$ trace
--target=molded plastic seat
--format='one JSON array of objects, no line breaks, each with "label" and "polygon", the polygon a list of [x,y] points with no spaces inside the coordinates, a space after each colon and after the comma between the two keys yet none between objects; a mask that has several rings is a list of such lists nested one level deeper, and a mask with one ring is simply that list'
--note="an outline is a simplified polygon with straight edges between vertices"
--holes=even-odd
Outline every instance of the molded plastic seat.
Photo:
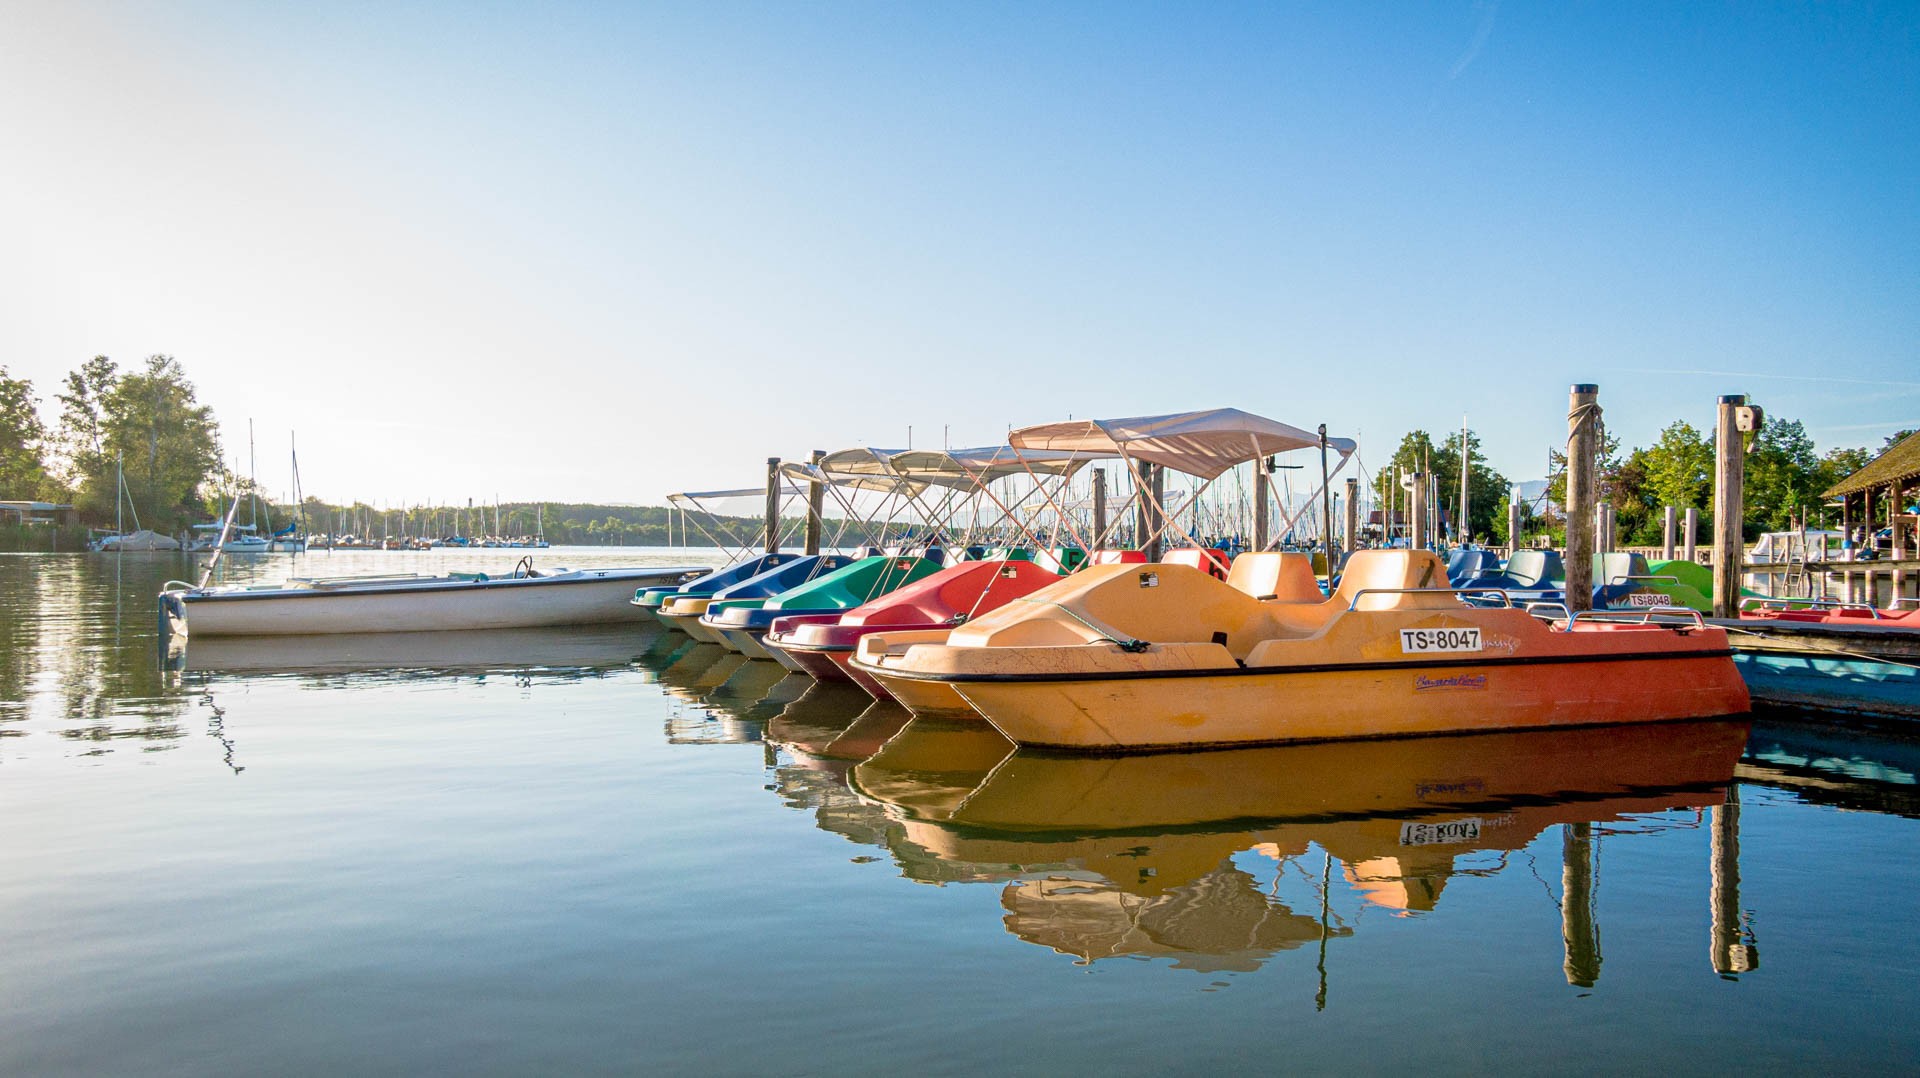
[{"label": "molded plastic seat", "polygon": [[1456,549],[1448,556],[1447,569],[1448,580],[1457,588],[1473,583],[1480,577],[1498,572],[1500,567],[1497,555],[1493,551],[1478,549]]},{"label": "molded plastic seat", "polygon": [[1234,560],[1226,580],[1230,587],[1261,600],[1294,603],[1319,603],[1326,599],[1315,578],[1310,560],[1307,556],[1295,553],[1271,552],[1244,553]]},{"label": "molded plastic seat", "polygon": [[1564,566],[1558,553],[1554,551],[1526,549],[1514,552],[1509,558],[1503,572],[1485,575],[1475,583],[1479,586],[1496,587],[1514,590],[1534,590],[1557,589],[1564,585]]},{"label": "molded plastic seat", "polygon": [[[1356,550],[1343,572],[1338,589],[1330,602],[1343,609],[1351,605],[1362,611],[1457,608],[1461,600],[1451,592],[1443,563],[1431,550]],[[1435,589],[1449,589],[1442,591],[1416,591],[1409,593],[1408,589]],[[1376,592],[1362,597],[1363,590]]]},{"label": "molded plastic seat", "polygon": [[1057,547],[1041,551],[1032,559],[1035,563],[1060,575],[1065,575],[1075,570],[1086,562],[1086,552],[1076,547]]},{"label": "molded plastic seat", "polygon": [[1117,550],[1108,550],[1104,549],[1095,551],[1092,557],[1092,564],[1096,565],[1119,564],[1142,564],[1147,562],[1145,551],[1131,549]]},{"label": "molded plastic seat", "polygon": [[947,642],[955,646],[1064,646],[1144,640],[1159,643],[1221,643],[1237,658],[1279,630],[1269,612],[1284,608],[1277,604],[1260,602],[1193,567],[1174,564],[1110,564],[1090,567],[954,629]]},{"label": "molded plastic seat", "polygon": [[1644,577],[1652,574],[1644,555],[1627,552],[1607,552],[1592,554],[1592,578],[1595,586],[1611,586],[1630,582],[1627,577]]},{"label": "molded plastic seat", "polygon": [[1223,550],[1195,548],[1175,548],[1165,553],[1161,560],[1163,564],[1184,565],[1205,571],[1217,579],[1226,579],[1232,560]]}]

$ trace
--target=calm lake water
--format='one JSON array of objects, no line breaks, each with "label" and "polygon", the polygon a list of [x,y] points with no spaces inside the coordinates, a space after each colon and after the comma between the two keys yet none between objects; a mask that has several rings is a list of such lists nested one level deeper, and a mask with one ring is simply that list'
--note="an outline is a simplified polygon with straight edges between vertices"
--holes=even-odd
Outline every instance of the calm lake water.
[{"label": "calm lake water", "polygon": [[[1038,1070],[1101,1074],[1242,1067],[1312,1073],[1910,1071],[1919,1057],[1920,745],[1773,720],[1094,760],[1020,753],[981,727],[908,723],[903,713],[650,628],[200,644],[163,663],[152,600],[163,580],[191,573],[180,555],[0,557],[0,1073],[867,1073]],[[232,566],[233,578],[511,566],[521,551],[280,555]],[[688,563],[687,551],[535,551],[541,566]]]}]

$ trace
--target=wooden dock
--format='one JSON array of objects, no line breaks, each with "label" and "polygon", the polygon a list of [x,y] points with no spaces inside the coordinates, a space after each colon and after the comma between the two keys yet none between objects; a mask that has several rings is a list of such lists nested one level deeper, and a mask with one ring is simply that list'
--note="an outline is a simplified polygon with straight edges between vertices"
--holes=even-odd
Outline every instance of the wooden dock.
[{"label": "wooden dock", "polygon": [[1742,619],[1707,619],[1709,624],[1724,627],[1754,701],[1759,704],[1806,709],[1871,719],[1920,720],[1920,633],[1910,626],[1877,625],[1867,618],[1856,624],[1773,622]]}]

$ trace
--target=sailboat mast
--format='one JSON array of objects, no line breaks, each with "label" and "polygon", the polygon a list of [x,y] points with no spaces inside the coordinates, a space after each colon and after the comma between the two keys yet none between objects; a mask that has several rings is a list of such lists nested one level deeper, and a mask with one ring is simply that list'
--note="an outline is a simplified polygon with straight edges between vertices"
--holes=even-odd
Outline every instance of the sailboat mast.
[{"label": "sailboat mast", "polygon": [[249,423],[249,479],[251,500],[250,507],[250,525],[257,530],[258,522],[257,461],[255,456],[254,437],[254,424],[250,418]]},{"label": "sailboat mast", "polygon": [[1467,416],[1463,414],[1461,437],[1461,453],[1459,503],[1460,507],[1459,518],[1456,528],[1456,540],[1459,545],[1464,545],[1470,536],[1468,531],[1470,454]]}]

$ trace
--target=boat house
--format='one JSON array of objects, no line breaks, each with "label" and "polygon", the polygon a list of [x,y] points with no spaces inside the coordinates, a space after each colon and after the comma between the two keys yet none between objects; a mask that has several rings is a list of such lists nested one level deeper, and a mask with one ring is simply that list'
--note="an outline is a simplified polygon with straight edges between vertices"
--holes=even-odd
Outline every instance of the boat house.
[{"label": "boat house", "polygon": [[1881,556],[1901,561],[1915,552],[1916,496],[1920,494],[1920,433],[1915,433],[1894,445],[1856,472],[1824,493],[1826,497],[1839,499],[1843,531],[1851,538],[1856,527],[1861,529],[1864,548],[1876,550]]},{"label": "boat house", "polygon": [[77,523],[77,515],[72,505],[36,501],[0,500],[0,523],[23,525],[49,525],[59,527],[71,526]]}]

